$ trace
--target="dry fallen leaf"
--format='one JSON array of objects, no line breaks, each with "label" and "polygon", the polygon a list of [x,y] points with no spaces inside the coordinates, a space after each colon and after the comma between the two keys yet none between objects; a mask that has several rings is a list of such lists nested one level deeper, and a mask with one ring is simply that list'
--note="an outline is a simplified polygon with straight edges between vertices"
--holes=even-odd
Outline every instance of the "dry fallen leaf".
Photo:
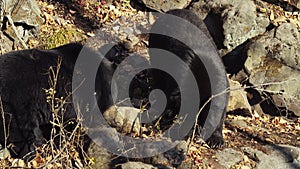
[{"label": "dry fallen leaf", "polygon": [[20,159],[14,159],[12,163],[11,167],[21,168],[25,168],[26,167],[25,164],[24,160]]}]

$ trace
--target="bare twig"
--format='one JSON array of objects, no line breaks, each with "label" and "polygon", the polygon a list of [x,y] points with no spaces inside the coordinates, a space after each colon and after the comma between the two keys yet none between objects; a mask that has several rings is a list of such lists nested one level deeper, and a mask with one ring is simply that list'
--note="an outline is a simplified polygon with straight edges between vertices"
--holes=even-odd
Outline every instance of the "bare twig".
[{"label": "bare twig", "polygon": [[9,23],[12,27],[13,31],[14,31],[17,38],[21,44],[22,44],[23,48],[28,49],[27,45],[26,44],[21,37],[18,32],[15,26],[10,14],[5,14],[5,16],[8,20]]},{"label": "bare twig", "polygon": [[2,103],[2,99],[0,95],[0,106],[1,112],[3,123],[4,136],[5,140],[4,146],[6,149],[7,145],[8,133],[7,134],[6,126],[5,115]]},{"label": "bare twig", "polygon": [[5,114],[4,110],[1,95],[0,97],[0,109],[2,117],[3,123],[4,136],[5,140],[4,144],[4,148],[7,148],[8,145],[7,144],[9,135],[9,131],[11,122],[11,114],[7,114],[9,115],[8,124],[6,128],[6,123]]}]

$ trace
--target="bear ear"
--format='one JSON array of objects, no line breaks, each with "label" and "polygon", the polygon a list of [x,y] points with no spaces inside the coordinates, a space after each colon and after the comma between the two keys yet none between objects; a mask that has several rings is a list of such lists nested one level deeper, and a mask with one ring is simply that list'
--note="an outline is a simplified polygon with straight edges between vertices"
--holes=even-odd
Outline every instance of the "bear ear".
[{"label": "bear ear", "polygon": [[50,54],[50,51],[58,57],[62,57],[62,63],[65,67],[66,68],[70,69],[68,70],[73,70],[77,59],[83,47],[83,45],[79,43],[71,43],[55,48],[54,48],[50,50],[46,50],[44,51]]},{"label": "bear ear", "polygon": [[205,34],[215,47],[217,50],[217,48],[209,31],[206,25],[203,20],[200,19],[196,14],[189,10],[185,9],[174,9],[167,12],[167,14],[170,14],[179,17],[188,21],[197,27]]},{"label": "bear ear", "polygon": [[68,57],[78,58],[77,57],[82,49],[83,47],[84,46],[80,43],[69,43],[71,44],[67,44],[56,48],[51,49],[54,51],[58,52],[59,55],[65,58],[65,57],[69,56]]},{"label": "bear ear", "polygon": [[115,64],[115,66],[121,63],[125,58],[123,55],[117,54],[120,53],[121,53],[125,51],[126,49],[122,44],[118,44],[114,45],[110,44],[106,44],[102,46],[98,49],[99,54],[100,53],[105,54],[104,58],[111,62],[111,63]]},{"label": "bear ear", "polygon": [[[40,51],[35,49],[31,49],[33,50],[30,50],[28,57],[32,60],[36,60],[40,59]],[[23,51],[19,51],[22,53],[23,53]]]}]

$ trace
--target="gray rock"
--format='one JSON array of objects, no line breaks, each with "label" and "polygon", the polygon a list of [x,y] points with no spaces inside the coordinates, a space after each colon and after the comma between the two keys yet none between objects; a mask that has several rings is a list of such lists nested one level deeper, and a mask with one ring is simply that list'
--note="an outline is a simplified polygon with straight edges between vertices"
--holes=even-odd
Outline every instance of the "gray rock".
[{"label": "gray rock", "polygon": [[277,169],[295,169],[300,167],[300,164],[298,160],[299,158],[299,148],[288,145],[269,145],[264,147],[266,149],[267,153],[267,154],[261,151],[253,149],[248,147],[242,148],[245,154],[249,156],[250,158],[255,160],[257,162],[256,169],[276,168]]},{"label": "gray rock", "polygon": [[235,119],[234,119],[230,121],[231,124],[235,126],[238,126],[238,128],[246,128],[250,126],[243,120]]},{"label": "gray rock", "polygon": [[[14,22],[22,23],[38,28],[43,22],[43,20],[41,16],[41,12],[38,5],[37,1],[33,0],[29,1],[9,0],[6,0],[2,1],[5,5],[2,6],[2,2],[0,5],[1,14],[3,13],[2,11],[3,9],[6,13],[10,13],[12,18]],[[1,23],[2,21],[2,20],[0,21]]]},{"label": "gray rock", "polygon": [[271,146],[269,147],[272,151],[270,155],[271,156],[273,156],[277,158],[277,161],[279,161],[283,163],[290,163],[294,161],[294,159],[297,159],[299,155],[299,148],[291,146],[285,145],[274,145],[276,146]]},{"label": "gray rock", "polygon": [[266,158],[267,156],[268,155],[264,153],[264,152],[254,149],[250,147],[243,147],[241,148],[245,155],[246,155],[252,159],[257,162],[261,161],[261,160]]},{"label": "gray rock", "polygon": [[[282,164],[283,165],[285,164],[281,162],[283,161],[278,161],[277,157],[275,156],[269,155],[264,153],[264,152],[254,149],[247,147],[248,148],[243,148],[244,153],[248,155],[251,159],[254,159],[257,163],[255,168],[258,169],[275,168],[277,169],[282,168]],[[283,166],[283,167],[287,167],[288,166]]]},{"label": "gray rock", "polygon": [[188,6],[191,1],[192,0],[167,0],[169,1],[161,0],[141,0],[143,4],[144,4],[149,8],[158,11],[165,12],[172,9],[182,9]]},{"label": "gray rock", "polygon": [[[246,68],[250,74],[249,80],[253,85],[258,86],[260,91],[266,91],[273,94],[273,98],[275,105],[281,107],[285,107],[289,110],[295,112],[299,117],[300,113],[300,94],[299,96],[300,90],[299,86],[300,72],[299,62],[300,50],[300,43],[299,34],[296,27],[291,23],[285,23],[280,26],[275,30],[270,31],[251,44],[247,53],[248,57],[245,64]],[[262,85],[263,84],[269,84],[267,85]]]},{"label": "gray rock", "polygon": [[210,3],[208,2],[209,3],[202,1],[197,1],[199,2],[192,3],[191,7],[190,8],[191,11],[198,15],[199,18],[203,20],[207,17],[208,13],[211,11],[212,7]]},{"label": "gray rock", "polygon": [[219,164],[220,164],[226,168],[227,169],[231,168],[232,166],[236,164],[240,161],[243,160],[243,153],[242,153],[231,148],[227,148],[221,151],[218,151],[216,154],[217,160],[218,158]]},{"label": "gray rock", "polygon": [[157,169],[157,167],[155,167],[149,164],[147,164],[140,162],[129,162],[125,163],[121,165],[121,169]]},{"label": "gray rock", "polygon": [[234,48],[241,44],[247,40],[252,38],[260,34],[265,32],[266,28],[269,24],[269,20],[263,16],[257,16],[256,11],[256,7],[253,2],[253,1],[248,0],[250,1],[239,1],[236,4],[235,8],[232,8],[224,11],[223,14],[224,22],[223,26],[225,39],[224,41],[224,45],[229,49]]},{"label": "gray rock", "polygon": [[133,28],[129,27],[121,27],[120,29],[120,33],[121,32],[127,35],[133,35],[134,33],[134,32]]},{"label": "gray rock", "polygon": [[0,33],[0,55],[4,54],[12,50],[13,48],[14,43],[13,40],[12,42],[10,38],[6,36],[1,32]]},{"label": "gray rock", "polygon": [[[8,25],[6,29],[2,31],[5,32],[5,35],[1,32],[0,37],[1,44],[0,49],[1,54],[8,52],[15,48],[14,43],[11,39],[11,38],[15,40],[14,41],[18,42],[19,40],[16,35],[16,33],[21,37],[25,43],[30,37],[31,37],[35,36],[38,32],[40,28],[40,27],[43,23],[44,22],[42,17],[41,16],[41,12],[39,8],[38,4],[36,0],[27,1],[13,0],[3,0],[5,1],[0,1],[0,28],[4,24]],[[13,30],[11,25],[7,23],[9,21],[5,20],[2,19],[4,19],[4,15],[6,15],[9,14],[16,27],[16,30]],[[28,28],[28,27],[33,27],[29,29]]]},{"label": "gray rock", "polygon": [[282,23],[276,30],[275,38],[276,38],[280,41],[282,46],[280,46],[278,53],[274,56],[285,64],[289,66],[298,70],[300,70],[300,52],[299,48],[300,42],[300,35],[298,31],[298,29],[296,25],[292,23]]},{"label": "gray rock", "polygon": [[89,128],[88,131],[88,136],[93,139],[94,142],[98,144],[96,145],[102,146],[108,149],[110,148],[113,150],[114,150],[118,148],[117,145],[119,145],[120,142],[122,142],[122,137],[121,139],[116,129],[114,128],[105,127],[101,127],[99,128]]},{"label": "gray rock", "polygon": [[142,110],[130,107],[119,107],[113,106],[103,113],[104,117],[110,125],[117,128],[119,130],[118,131],[126,133],[131,133],[133,132],[139,134],[141,126],[138,115],[142,112],[140,111]]},{"label": "gray rock", "polygon": [[198,14],[203,20],[206,15],[206,12],[213,11],[221,14],[221,18],[223,23],[222,27],[223,29],[224,42],[223,43],[226,48],[230,51],[241,44],[247,40],[257,36],[265,32],[266,28],[269,24],[269,19],[262,15],[258,15],[256,12],[256,7],[253,1],[249,0],[239,1],[241,0],[217,0],[213,1],[208,1],[206,4],[201,1],[193,4],[191,10]]},{"label": "gray rock", "polygon": [[0,144],[0,160],[6,159],[10,157],[10,153],[8,149],[6,148],[2,148]]},{"label": "gray rock", "polygon": [[294,0],[294,3],[299,10],[300,8],[300,0]]},{"label": "gray rock", "polygon": [[239,82],[231,80],[230,81],[230,88],[231,88],[229,100],[227,107],[227,111],[244,110],[250,112],[251,112],[251,108],[250,104],[249,104],[247,99],[246,92]]}]

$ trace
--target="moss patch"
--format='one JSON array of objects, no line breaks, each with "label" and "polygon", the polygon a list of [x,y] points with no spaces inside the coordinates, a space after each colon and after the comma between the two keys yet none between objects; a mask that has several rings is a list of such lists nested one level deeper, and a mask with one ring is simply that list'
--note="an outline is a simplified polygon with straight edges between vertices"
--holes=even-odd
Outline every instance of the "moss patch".
[{"label": "moss patch", "polygon": [[57,47],[68,43],[76,41],[80,41],[86,38],[85,35],[77,30],[73,29],[63,29],[59,30],[55,33],[46,39],[45,49],[49,49]]}]

